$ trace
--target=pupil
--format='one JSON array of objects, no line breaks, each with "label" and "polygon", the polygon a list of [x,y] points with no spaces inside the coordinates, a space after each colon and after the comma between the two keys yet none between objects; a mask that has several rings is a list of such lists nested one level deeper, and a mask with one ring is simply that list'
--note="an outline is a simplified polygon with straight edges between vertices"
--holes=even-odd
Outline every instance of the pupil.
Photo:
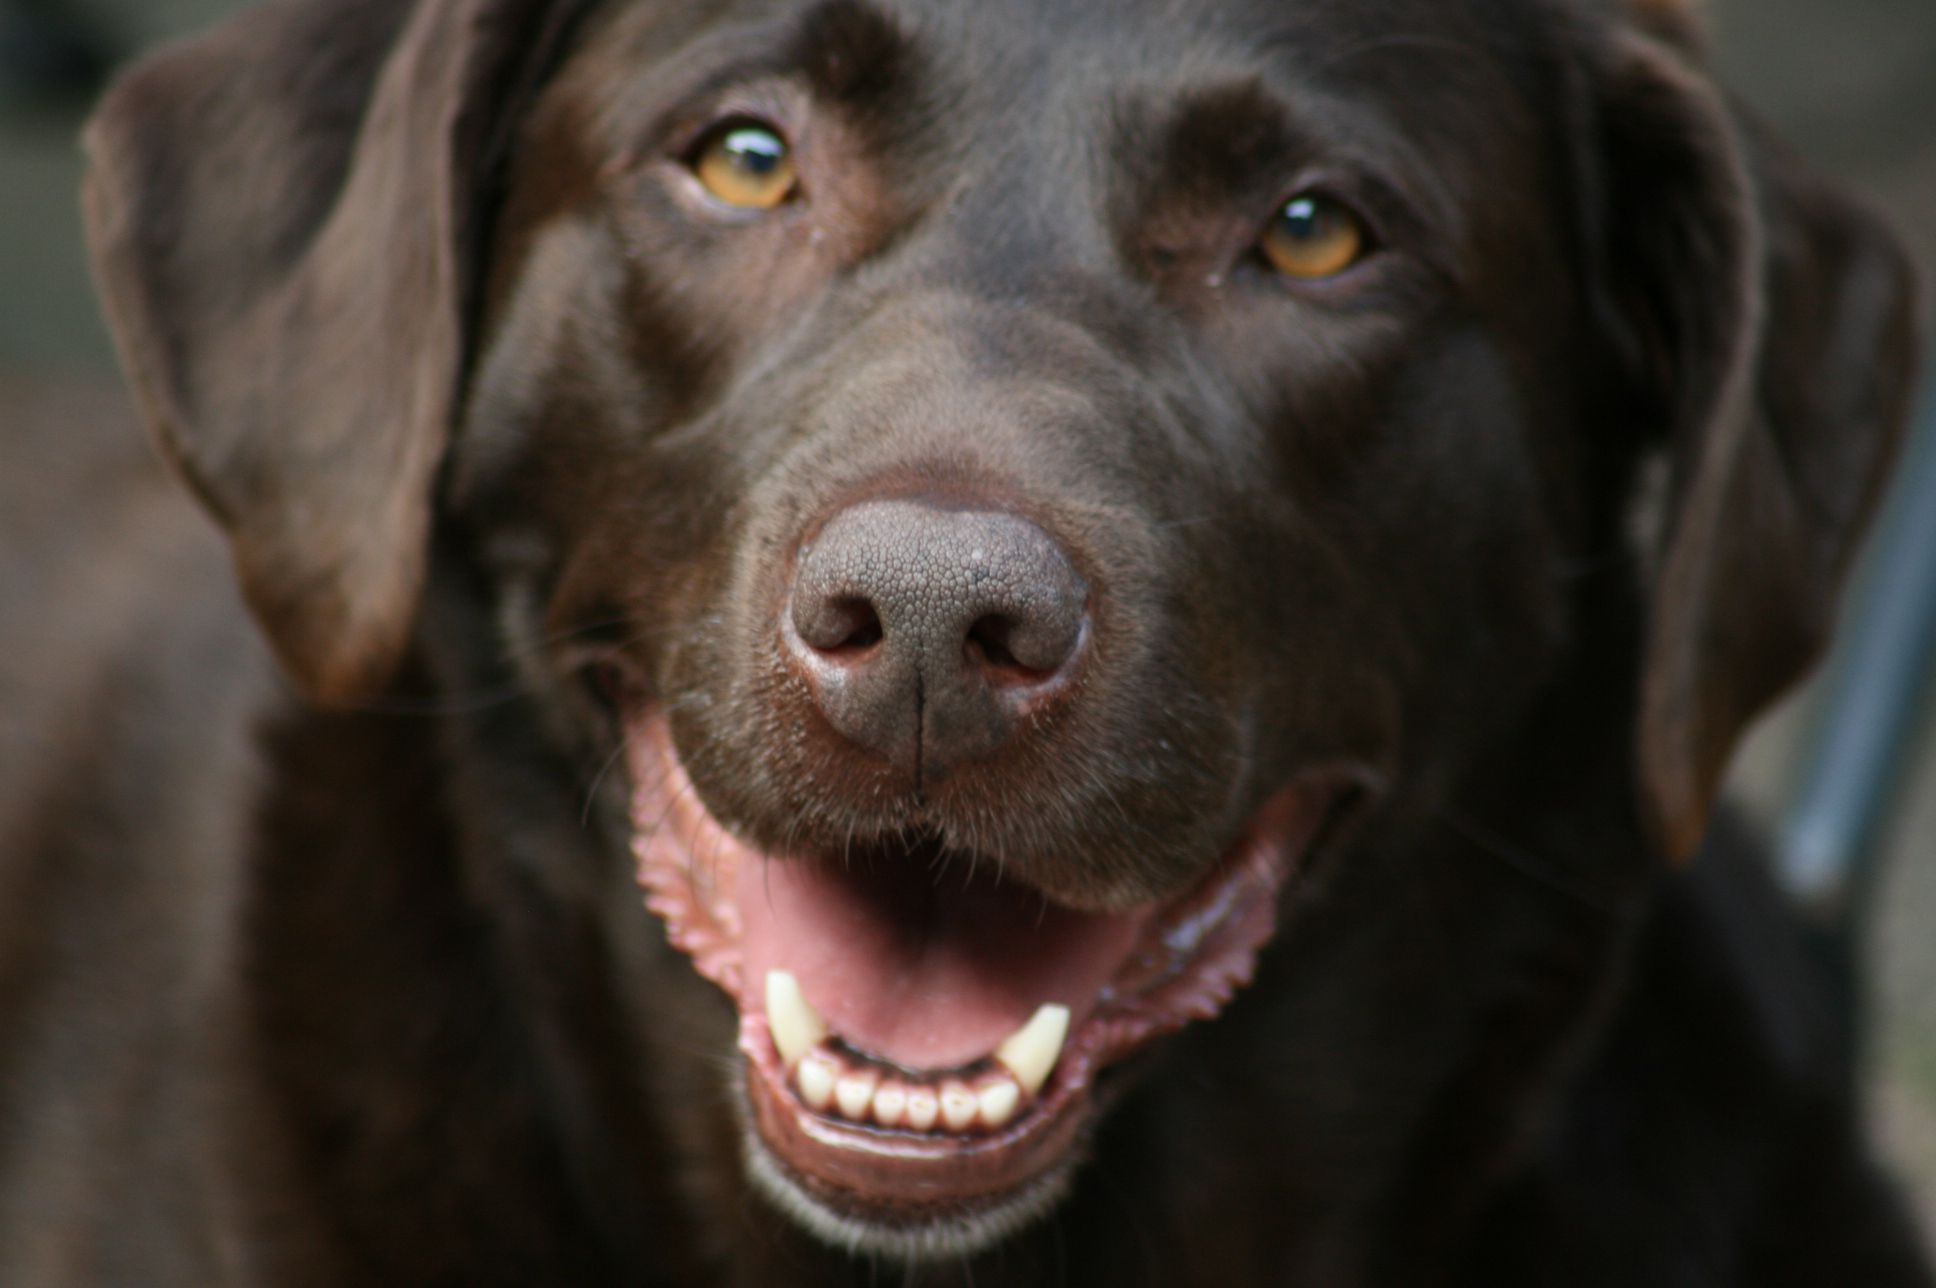
[{"label": "pupil", "polygon": [[1320,235],[1323,218],[1317,202],[1314,198],[1298,198],[1288,203],[1283,212],[1282,225],[1285,233],[1295,240],[1306,241],[1314,239]]},{"label": "pupil", "polygon": [[738,168],[756,177],[767,177],[776,172],[785,158],[785,143],[769,132],[751,129],[736,131],[725,139],[725,149]]}]

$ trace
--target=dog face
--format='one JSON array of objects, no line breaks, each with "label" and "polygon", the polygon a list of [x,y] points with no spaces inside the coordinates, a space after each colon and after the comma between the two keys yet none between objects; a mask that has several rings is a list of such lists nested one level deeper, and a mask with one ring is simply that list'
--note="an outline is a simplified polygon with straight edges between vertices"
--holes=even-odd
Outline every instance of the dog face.
[{"label": "dog face", "polygon": [[[1599,802],[1636,889],[1653,853],[1688,849],[1740,725],[1804,665],[1899,420],[1909,345],[1899,260],[1867,222],[1746,142],[1687,54],[1676,19],[1539,3],[1245,4],[1002,5],[839,0],[786,4],[426,2],[257,15],[127,81],[95,130],[94,236],[126,356],[167,445],[235,538],[245,588],[292,668],[325,698],[366,691],[408,646],[424,568],[488,610],[502,636],[474,643],[518,678],[549,748],[615,803],[615,833],[672,945],[651,988],[721,990],[738,1023],[733,1085],[749,1175],[780,1206],[835,1243],[906,1257],[987,1247],[1060,1198],[1136,1055],[1232,1003],[1270,939],[1380,915],[1330,888],[1397,871],[1474,798],[1535,790]],[[284,110],[245,138],[224,114],[268,99]],[[223,178],[246,162],[265,178],[245,195]],[[293,83],[264,49],[309,60]]]}]

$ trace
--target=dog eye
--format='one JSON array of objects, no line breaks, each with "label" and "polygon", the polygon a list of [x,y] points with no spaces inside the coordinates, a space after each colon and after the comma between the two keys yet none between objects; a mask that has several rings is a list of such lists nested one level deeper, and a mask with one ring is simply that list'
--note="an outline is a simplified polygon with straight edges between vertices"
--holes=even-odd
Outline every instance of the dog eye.
[{"label": "dog eye", "polygon": [[770,210],[788,199],[796,189],[796,175],[790,147],[782,136],[773,129],[753,120],[728,121],[707,134],[695,149],[690,165],[700,182],[714,196],[729,205],[745,209]]},{"label": "dog eye", "polygon": [[1333,277],[1361,260],[1370,248],[1371,238],[1361,219],[1344,204],[1321,194],[1307,193],[1294,196],[1283,206],[1264,233],[1259,248],[1272,267],[1286,276],[1307,280]]}]

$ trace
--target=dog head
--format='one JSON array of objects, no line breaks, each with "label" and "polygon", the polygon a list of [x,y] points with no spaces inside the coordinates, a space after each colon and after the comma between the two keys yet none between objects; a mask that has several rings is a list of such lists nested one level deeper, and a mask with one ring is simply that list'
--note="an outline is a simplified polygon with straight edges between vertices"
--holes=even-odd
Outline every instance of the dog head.
[{"label": "dog head", "polygon": [[754,4],[298,1],[261,9],[130,74],[93,126],[88,212],[99,272],[124,359],[164,447],[227,532],[248,598],[293,675],[325,702],[371,693],[418,639],[423,585],[449,571],[502,632],[473,642],[518,679],[552,754],[618,793],[630,860],[671,941],[735,1006],[747,1169],[773,1199],[834,1242],[911,1257],[986,1246],[1064,1192],[1125,1059],[1231,1004],[1268,940],[1399,913],[1335,910],[1324,889],[1406,866],[1431,828],[1501,798],[1606,824],[1625,891],[1695,846],[1735,737],[1810,662],[1900,425],[1912,348],[1904,265],[1886,234],[1742,123],[1701,71],[1678,10],[1519,0],[1464,4],[952,5],[886,0]]}]

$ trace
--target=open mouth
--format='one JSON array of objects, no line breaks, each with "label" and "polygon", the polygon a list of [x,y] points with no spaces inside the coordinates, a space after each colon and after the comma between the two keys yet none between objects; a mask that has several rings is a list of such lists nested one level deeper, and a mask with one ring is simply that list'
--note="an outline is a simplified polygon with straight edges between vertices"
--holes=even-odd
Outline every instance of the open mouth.
[{"label": "open mouth", "polygon": [[1307,775],[1272,797],[1204,879],[1181,896],[1114,914],[1067,908],[996,870],[922,838],[852,846],[845,854],[772,856],[740,842],[710,815],[684,772],[663,719],[653,715],[628,740],[638,878],[670,938],[738,1007],[754,1175],[797,1215],[842,1241],[883,1251],[960,1250],[970,1227],[1000,1235],[1052,1203],[1078,1160],[1100,1073],[1156,1038],[1219,1012],[1251,977],[1259,951],[1275,930],[1280,891],[1330,820],[1345,788],[1336,776]]}]

